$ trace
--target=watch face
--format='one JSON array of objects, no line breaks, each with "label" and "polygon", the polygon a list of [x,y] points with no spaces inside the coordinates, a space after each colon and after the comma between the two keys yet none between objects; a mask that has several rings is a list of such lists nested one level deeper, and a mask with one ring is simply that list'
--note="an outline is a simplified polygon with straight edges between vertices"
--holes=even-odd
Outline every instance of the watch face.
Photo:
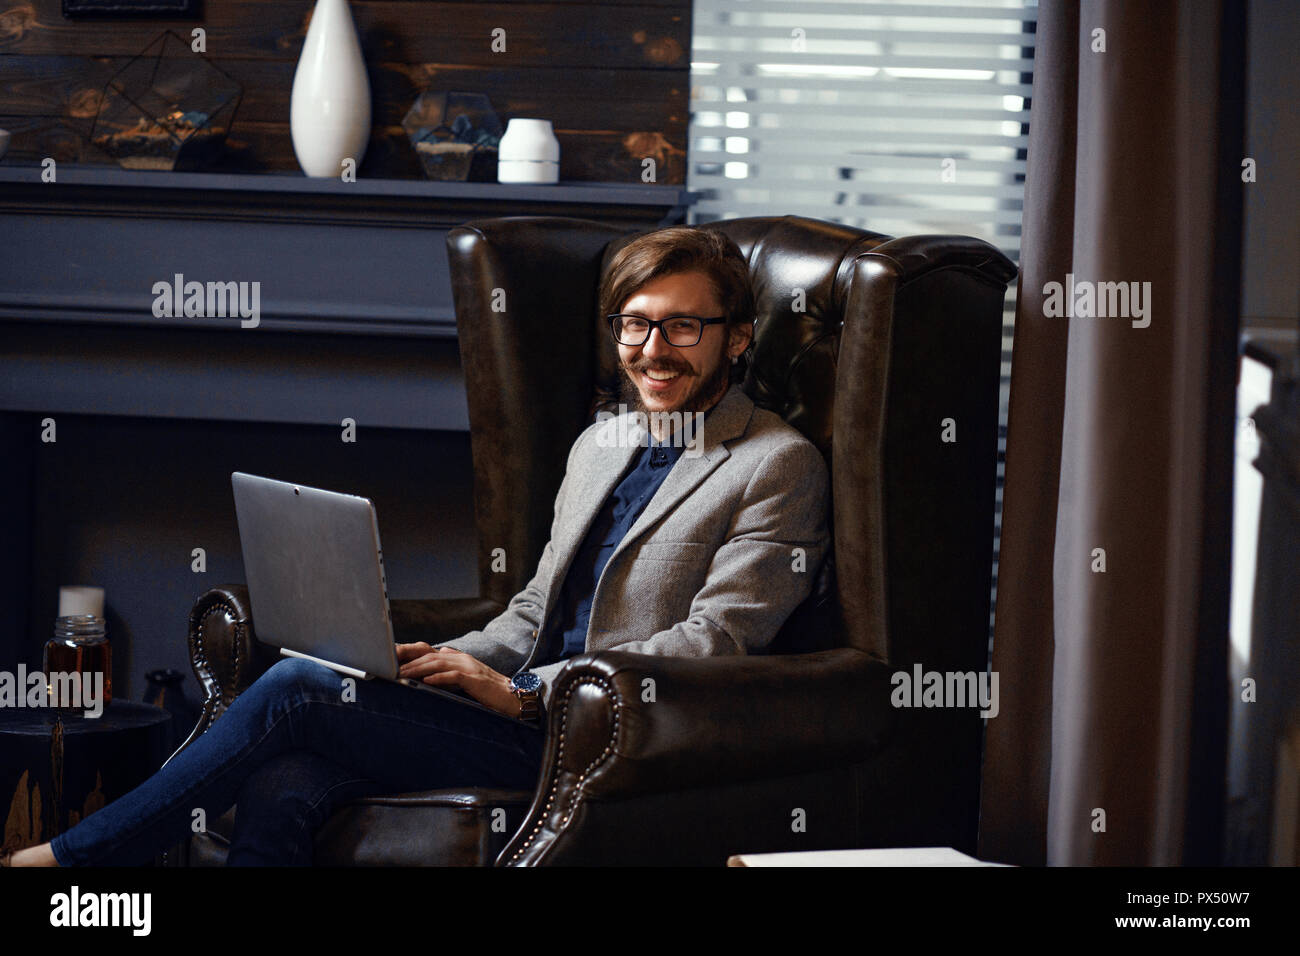
[{"label": "watch face", "polygon": [[539,689],[541,684],[541,678],[533,672],[525,672],[515,676],[512,681],[512,686],[519,691],[527,693],[535,691]]}]

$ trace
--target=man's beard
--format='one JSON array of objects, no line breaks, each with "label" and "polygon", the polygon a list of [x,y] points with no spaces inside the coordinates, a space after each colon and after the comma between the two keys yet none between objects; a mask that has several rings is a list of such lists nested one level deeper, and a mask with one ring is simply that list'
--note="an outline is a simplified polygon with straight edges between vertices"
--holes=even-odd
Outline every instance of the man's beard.
[{"label": "man's beard", "polygon": [[[663,410],[665,413],[680,412],[685,413],[704,412],[710,407],[716,396],[725,391],[724,384],[728,381],[730,367],[724,352],[713,371],[706,377],[699,378],[687,391],[679,405]],[[640,361],[631,366],[621,365],[620,400],[630,409],[647,415],[651,414],[633,377],[641,371],[656,368],[656,362]],[[685,362],[678,366],[665,367],[662,363],[658,363],[659,370],[680,372],[684,376],[695,374]]]}]

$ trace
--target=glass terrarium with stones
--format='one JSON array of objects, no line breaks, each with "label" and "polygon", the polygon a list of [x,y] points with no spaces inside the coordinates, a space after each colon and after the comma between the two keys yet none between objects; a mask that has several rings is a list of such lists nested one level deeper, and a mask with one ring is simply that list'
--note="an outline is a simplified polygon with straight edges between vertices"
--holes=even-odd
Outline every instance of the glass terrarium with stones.
[{"label": "glass terrarium with stones", "polygon": [[476,93],[427,91],[419,96],[404,118],[403,126],[428,178],[443,181],[496,182],[498,147],[503,128],[486,95]]},{"label": "glass terrarium with stones", "polygon": [[105,85],[91,132],[91,142],[127,169],[162,170],[202,168],[219,155],[242,96],[242,87],[223,71],[192,50],[189,43],[167,30],[124,66]]}]

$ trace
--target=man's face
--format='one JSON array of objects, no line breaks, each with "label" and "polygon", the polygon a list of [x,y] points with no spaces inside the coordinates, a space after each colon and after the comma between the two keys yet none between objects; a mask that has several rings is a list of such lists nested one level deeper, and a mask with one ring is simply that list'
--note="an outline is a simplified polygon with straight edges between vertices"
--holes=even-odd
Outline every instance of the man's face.
[{"label": "man's face", "polygon": [[[724,324],[705,325],[699,344],[688,347],[674,347],[664,339],[661,328],[654,329],[648,340],[641,346],[617,345],[624,375],[623,398],[626,403],[646,413],[704,412],[718,401],[727,390],[731,358],[744,350],[750,334],[748,326],[729,331]],[[678,315],[690,315],[703,318],[721,316],[724,311],[717,299],[710,278],[703,272],[686,272],[661,277],[646,284],[621,305],[619,313],[640,315],[652,320]]]}]

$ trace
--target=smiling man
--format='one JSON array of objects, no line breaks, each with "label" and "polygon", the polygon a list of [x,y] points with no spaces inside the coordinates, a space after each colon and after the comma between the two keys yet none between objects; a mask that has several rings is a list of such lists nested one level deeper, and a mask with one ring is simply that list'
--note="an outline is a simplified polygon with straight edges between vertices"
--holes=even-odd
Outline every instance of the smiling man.
[{"label": "smiling man", "polygon": [[[575,654],[605,650],[683,656],[742,655],[766,647],[793,609],[809,594],[826,549],[827,472],[820,452],[778,416],[755,406],[737,384],[740,357],[752,340],[754,309],[746,262],[736,245],[719,232],[678,226],[636,238],[614,257],[599,294],[608,332],[616,342],[630,412],[590,424],[570,447],[565,475],[556,498],[551,534],[532,579],[485,628],[440,644],[398,644],[402,676],[463,690],[497,714],[383,681],[363,681],[348,689],[340,675],[316,662],[286,658],[265,671],[210,727],[142,785],[41,846],[0,856],[0,866],[135,864],[188,836],[196,806],[214,818],[237,804],[228,865],[311,863],[314,834],[340,804],[359,797],[459,786],[532,787],[539,777],[556,677]],[[673,423],[701,414],[697,455],[688,455]],[[625,427],[638,413],[647,416],[648,432]]]},{"label": "smiling man", "polygon": [[[793,609],[808,595],[829,543],[826,530],[827,474],[820,452],[776,414],[756,407],[739,386],[740,358],[752,341],[754,306],[745,259],[732,241],[718,231],[675,226],[629,242],[613,259],[600,289],[600,305],[620,356],[623,402],[634,410],[590,425],[573,444],[556,503],[551,535],[534,577],[499,616],[478,630],[435,647],[423,643],[398,645],[403,675],[461,689],[504,713],[536,721],[553,702],[551,685],[573,655],[604,650],[694,656],[745,654],[766,647]],[[703,417],[695,435],[683,440],[681,424],[694,421]],[[649,423],[648,433],[629,426],[629,416]],[[698,445],[698,455],[682,454],[688,442]]]},{"label": "smiling man", "polygon": [[[624,303],[622,312],[608,315],[611,333],[619,345],[624,402],[643,414],[655,439],[665,438],[665,430],[679,421],[690,422],[689,416],[701,416],[719,402],[731,379],[730,371],[753,337],[750,322],[728,322],[729,315],[711,315],[719,306],[711,275],[700,270],[652,278]],[[611,289],[606,293],[616,302],[620,290]],[[625,277],[623,281],[630,284],[635,277]]]}]

